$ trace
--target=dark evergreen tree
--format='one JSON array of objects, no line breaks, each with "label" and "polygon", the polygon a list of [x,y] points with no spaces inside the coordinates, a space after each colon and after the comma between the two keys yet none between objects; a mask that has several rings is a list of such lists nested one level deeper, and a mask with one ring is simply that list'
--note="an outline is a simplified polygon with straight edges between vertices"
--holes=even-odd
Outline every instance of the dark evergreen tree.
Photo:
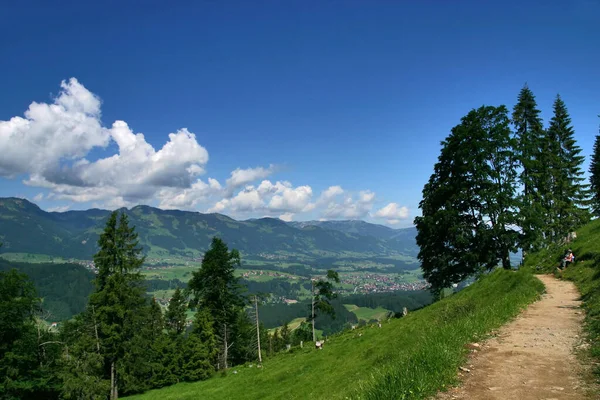
[{"label": "dark evergreen tree", "polygon": [[62,347],[53,334],[42,328],[41,320],[36,322],[36,312],[39,308],[40,302],[32,283],[27,276],[13,269],[7,272],[0,272],[0,399],[57,399],[59,392],[59,382],[55,372],[56,368],[56,362],[60,356]]},{"label": "dark evergreen tree", "polygon": [[169,302],[168,308],[165,316],[166,326],[170,333],[178,335],[185,331],[186,323],[187,302],[181,290],[177,288]]},{"label": "dark evergreen tree", "polygon": [[523,191],[520,197],[519,211],[519,224],[522,230],[520,245],[524,253],[541,248],[543,241],[543,234],[546,221],[543,199],[549,199],[549,193],[543,191],[549,189],[547,184],[548,172],[544,163],[543,156],[548,149],[546,136],[535,97],[526,84],[519,93],[518,101],[513,110],[512,121],[515,127],[517,143],[516,152],[521,168],[519,176],[519,182],[522,186]]},{"label": "dark evergreen tree", "polygon": [[589,168],[590,178],[591,200],[592,210],[595,216],[600,216],[600,134],[598,134],[595,139],[592,155]]},{"label": "dark evergreen tree", "polygon": [[330,301],[338,296],[334,291],[333,283],[331,282],[339,283],[339,276],[337,272],[333,270],[328,270],[326,276],[326,280],[320,279],[318,280],[312,279],[312,300],[310,306],[311,307],[310,311],[309,320],[312,324],[312,335],[313,341],[316,341],[315,326],[315,318],[321,313],[329,315],[335,319],[335,310]]},{"label": "dark evergreen tree", "polygon": [[127,215],[122,213],[118,219],[118,214],[115,210],[109,217],[104,231],[100,236],[98,244],[101,250],[93,257],[98,271],[96,282],[96,290],[90,297],[89,307],[97,323],[97,335],[100,345],[100,352],[104,358],[105,366],[104,376],[109,378],[111,383],[110,398],[114,399],[118,398],[119,390],[119,381],[122,370],[121,362],[127,352],[132,353],[134,349],[136,334],[141,331],[145,321],[145,303],[143,279],[139,270],[144,261],[134,228],[129,226]]},{"label": "dark evergreen tree", "polygon": [[554,113],[548,130],[549,148],[548,154],[551,183],[551,192],[548,213],[551,217],[548,222],[547,235],[551,242],[555,242],[564,239],[569,233],[589,220],[589,194],[588,185],[584,184],[583,171],[582,167],[585,157],[580,155],[581,149],[576,143],[570,118],[566,106],[558,95],[553,106]]},{"label": "dark evergreen tree", "polygon": [[251,320],[248,314],[245,310],[240,310],[237,317],[235,324],[232,325],[231,335],[233,342],[231,345],[230,354],[232,365],[242,364],[248,361],[258,360],[256,333],[256,325]]},{"label": "dark evergreen tree", "polygon": [[225,243],[220,238],[214,237],[210,248],[204,255],[201,268],[193,273],[192,279],[188,282],[188,291],[192,294],[191,307],[198,307],[209,312],[216,332],[219,337],[219,352],[221,360],[218,365],[228,368],[230,356],[228,353],[232,342],[233,325],[237,322],[238,314],[243,308],[246,302],[241,293],[242,288],[234,274],[235,266],[240,266],[240,256],[238,251],[234,249],[229,251]]},{"label": "dark evergreen tree", "polygon": [[442,150],[431,177],[423,190],[423,199],[420,204],[423,216],[415,218],[417,241],[420,247],[419,257],[425,277],[436,294],[442,289],[460,281],[477,272],[495,267],[500,261],[505,268],[510,268],[509,253],[515,250],[518,237],[513,228],[517,221],[515,192],[516,180],[514,146],[509,126],[508,111],[505,107],[483,106],[462,118],[461,123],[453,128],[451,133],[442,143]]}]

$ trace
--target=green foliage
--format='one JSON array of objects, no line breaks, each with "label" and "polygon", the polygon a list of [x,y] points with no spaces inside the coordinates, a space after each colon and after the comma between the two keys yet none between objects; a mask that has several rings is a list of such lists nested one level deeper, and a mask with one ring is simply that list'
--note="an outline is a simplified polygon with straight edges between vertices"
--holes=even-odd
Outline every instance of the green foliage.
[{"label": "green foliage", "polygon": [[[381,329],[367,327],[359,328],[360,338],[356,330],[329,337],[322,350],[316,350],[305,342],[303,349],[295,348],[292,354],[284,352],[266,360],[262,368],[239,367],[235,369],[238,373],[191,384],[178,385],[132,397],[131,400],[176,399],[196,399],[200,392],[203,399],[294,399],[317,398],[337,399],[394,398],[427,398],[438,390],[456,382],[456,371],[466,358],[465,344],[483,338],[487,332],[500,326],[515,316],[529,303],[536,299],[543,290],[542,284],[531,274],[499,270],[493,273],[455,295],[399,319],[384,323]],[[304,329],[310,341],[310,324],[304,324]]]},{"label": "green foliage", "polygon": [[516,160],[513,154],[514,146],[509,126],[508,111],[505,107],[483,106],[462,118],[461,123],[453,128],[451,133],[442,143],[443,147],[433,173],[423,190],[423,199],[420,204],[423,215],[414,219],[418,233],[417,242],[421,249],[418,256],[426,278],[436,292],[477,272],[494,268],[500,260],[505,268],[510,268],[510,252],[516,251],[517,233],[511,227],[517,222],[515,193],[516,175],[515,170]]},{"label": "green foliage", "polygon": [[312,298],[310,312],[308,319],[312,324],[313,341],[316,341],[315,326],[315,320],[320,314],[325,314],[335,318],[335,309],[331,303],[331,300],[337,298],[337,293],[334,292],[333,282],[338,283],[340,282],[338,273],[333,270],[328,270],[326,276],[326,280],[321,279],[317,280],[311,280],[312,284]]},{"label": "green foliage", "polygon": [[230,252],[224,242],[220,238],[214,237],[210,248],[204,255],[201,268],[193,273],[193,277],[188,284],[188,289],[192,296],[191,306],[205,309],[211,314],[215,328],[220,329],[225,324],[233,324],[239,311],[245,304],[244,299],[241,294],[241,288],[234,273],[235,267],[240,265],[240,256],[238,251],[234,249]]},{"label": "green foliage", "polygon": [[592,208],[593,212],[596,216],[600,216],[600,134],[596,136],[589,168],[590,178],[590,185],[592,200]]},{"label": "green foliage", "polygon": [[165,315],[166,326],[169,332],[178,335],[184,332],[186,325],[186,313],[188,304],[181,290],[177,287],[169,303],[167,311]]},{"label": "green foliage", "polygon": [[544,222],[544,210],[542,204],[543,199],[549,196],[549,188],[546,181],[549,175],[544,161],[544,154],[548,152],[546,135],[534,95],[526,84],[519,93],[517,104],[513,108],[512,121],[515,126],[517,143],[516,152],[521,169],[519,176],[519,182],[523,187],[519,207],[520,224],[522,231],[520,246],[526,252],[540,248],[543,242]]},{"label": "green foliage", "polygon": [[53,335],[43,328],[42,321],[35,321],[35,312],[40,305],[33,284],[26,275],[20,273],[13,269],[7,272],[0,272],[0,399],[37,399],[42,398],[53,399],[58,397],[58,382],[54,372],[56,356],[60,351],[60,347],[55,346]]},{"label": "green foliage", "polygon": [[576,143],[570,118],[566,106],[558,95],[553,106],[554,114],[550,122],[547,138],[548,140],[547,165],[550,188],[544,199],[544,204],[546,208],[546,223],[544,229],[547,242],[557,242],[565,238],[568,234],[589,221],[588,200],[589,195],[588,186],[582,183],[584,181],[582,165],[585,158],[580,155],[581,149]]}]

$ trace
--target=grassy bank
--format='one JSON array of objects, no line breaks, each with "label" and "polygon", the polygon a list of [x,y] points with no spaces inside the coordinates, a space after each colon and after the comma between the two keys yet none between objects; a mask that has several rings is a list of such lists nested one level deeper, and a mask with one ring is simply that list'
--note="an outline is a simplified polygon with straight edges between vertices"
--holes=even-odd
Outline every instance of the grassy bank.
[{"label": "grassy bank", "polygon": [[[586,312],[585,327],[591,347],[589,355],[600,362],[600,238],[600,220],[596,220],[576,231],[578,238],[569,245],[576,258],[576,262],[561,272],[556,271],[556,267],[567,248],[563,246],[558,246],[530,255],[526,260],[525,267],[532,270],[554,273],[557,277],[573,281],[581,293]],[[596,378],[600,383],[600,367],[596,366],[594,371]]]},{"label": "grassy bank", "polygon": [[135,396],[129,399],[149,400],[190,399],[326,399],[410,399],[424,398],[456,382],[457,369],[465,360],[467,353],[463,345],[483,338],[487,332],[500,326],[515,316],[524,307],[536,299],[543,290],[541,282],[527,272],[497,271],[457,294],[400,319],[384,322],[382,328],[368,326],[360,329],[332,336],[326,343],[323,350],[315,350],[307,346],[293,349],[290,353],[282,354],[267,360],[262,368],[239,366],[204,382],[185,383]]}]

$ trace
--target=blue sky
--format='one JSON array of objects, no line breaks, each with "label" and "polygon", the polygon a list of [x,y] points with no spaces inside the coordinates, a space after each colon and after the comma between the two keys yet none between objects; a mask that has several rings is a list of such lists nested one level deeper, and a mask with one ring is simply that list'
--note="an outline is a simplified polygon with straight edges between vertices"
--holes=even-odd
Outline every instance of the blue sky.
[{"label": "blue sky", "polygon": [[[445,136],[469,110],[484,104],[513,106],[525,81],[535,94],[545,123],[550,119],[553,99],[559,92],[571,113],[578,143],[589,156],[599,123],[600,7],[598,1],[345,1],[194,1],[16,2],[2,5],[0,80],[0,150],[7,158],[0,165],[0,196],[20,196],[35,200],[44,209],[112,208],[142,203],[172,208],[222,212],[240,219],[268,215],[291,219],[363,219],[398,227],[409,226],[417,213],[423,185],[430,175]],[[23,115],[33,102],[43,103],[28,116]]]}]

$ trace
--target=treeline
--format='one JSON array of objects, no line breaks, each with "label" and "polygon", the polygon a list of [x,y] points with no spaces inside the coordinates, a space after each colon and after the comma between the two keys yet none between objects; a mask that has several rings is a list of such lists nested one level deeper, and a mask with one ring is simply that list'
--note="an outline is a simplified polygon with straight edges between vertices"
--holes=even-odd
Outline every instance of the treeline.
[{"label": "treeline", "polygon": [[381,307],[400,314],[405,306],[410,311],[419,309],[432,303],[433,297],[429,291],[419,290],[421,291],[408,291],[385,293],[377,293],[366,295],[355,295],[345,296],[340,300],[345,304],[353,304],[360,307],[376,308]]},{"label": "treeline", "polygon": [[442,142],[442,148],[432,175],[423,189],[423,198],[419,205],[423,215],[416,218],[417,240],[420,250],[418,257],[426,278],[436,293],[472,275],[493,269],[500,264],[507,269],[511,268],[510,253],[522,248],[524,256],[542,248],[563,243],[569,234],[590,219],[591,192],[583,177],[581,148],[577,145],[567,108],[560,96],[555,97],[552,119],[545,128],[532,91],[526,85],[521,91],[511,114],[506,106],[484,106],[470,111]]},{"label": "treeline", "polygon": [[262,282],[245,279],[241,279],[240,282],[247,290],[249,294],[270,293],[277,296],[290,297],[296,297],[301,290],[302,285],[310,287],[310,283],[291,282],[287,279],[283,278],[276,278]]}]

